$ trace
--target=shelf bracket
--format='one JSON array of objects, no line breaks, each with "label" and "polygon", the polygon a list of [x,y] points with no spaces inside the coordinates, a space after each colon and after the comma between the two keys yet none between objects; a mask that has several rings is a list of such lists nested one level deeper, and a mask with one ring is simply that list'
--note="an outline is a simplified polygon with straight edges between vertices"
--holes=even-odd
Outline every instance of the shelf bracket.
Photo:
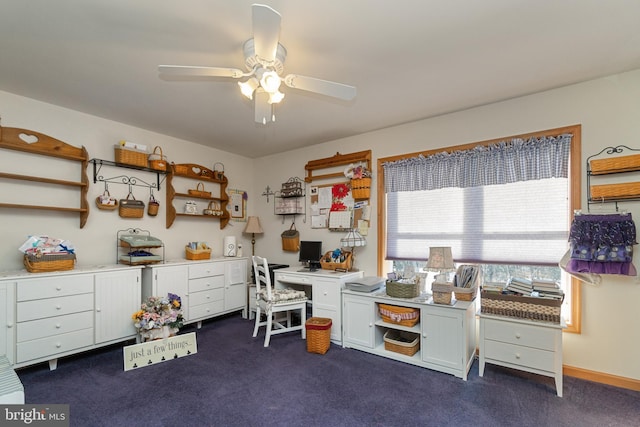
[{"label": "shelf bracket", "polygon": [[[130,165],[94,158],[90,160],[93,166],[93,182],[96,183],[100,181],[107,182],[153,188],[159,190],[161,189],[161,184],[166,178],[166,174],[167,172],[149,168]],[[156,174],[156,183],[150,184],[139,178],[132,176],[122,175],[110,178],[105,178],[101,175],[99,175],[103,165],[125,168],[148,172]],[[113,180],[118,178],[122,179],[122,182]],[[138,180],[143,183],[143,185],[137,184]]]}]

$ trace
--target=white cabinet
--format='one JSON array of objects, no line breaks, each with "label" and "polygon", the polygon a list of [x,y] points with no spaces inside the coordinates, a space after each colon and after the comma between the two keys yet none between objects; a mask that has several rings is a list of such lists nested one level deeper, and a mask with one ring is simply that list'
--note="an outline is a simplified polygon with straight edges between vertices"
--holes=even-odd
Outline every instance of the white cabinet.
[{"label": "white cabinet", "polygon": [[141,275],[139,267],[105,266],[101,268],[81,268],[73,271],[31,274],[26,272],[18,272],[0,277],[0,295],[6,295],[10,306],[8,312],[12,323],[15,315],[15,327],[8,328],[6,356],[17,368],[49,360],[50,369],[56,369],[58,358],[105,345],[127,340],[136,337],[130,315],[139,307]]},{"label": "white cabinet", "polygon": [[225,273],[224,310],[227,312],[237,310],[245,310],[247,302],[247,261],[243,260],[225,261],[226,268]]},{"label": "white cabinet", "polygon": [[0,356],[5,356],[11,365],[14,362],[13,357],[15,322],[14,317],[15,295],[15,284],[11,282],[0,282]]},{"label": "white cabinet", "polygon": [[538,322],[521,319],[480,314],[479,373],[480,378],[484,373],[485,364],[489,363],[551,377],[555,379],[557,396],[562,397],[563,384],[562,367],[562,331],[563,325],[544,322]]},{"label": "white cabinet", "polygon": [[95,343],[107,343],[118,340],[127,336],[135,336],[137,331],[130,316],[139,309],[141,302],[141,277],[140,270],[125,270],[113,272],[97,273],[95,277]]},{"label": "white cabinet", "polygon": [[343,316],[344,323],[343,334],[343,344],[346,348],[352,345],[360,346],[371,349],[374,347],[374,323],[375,305],[373,300],[349,295],[345,293],[343,297],[343,303],[344,307]]},{"label": "white cabinet", "polygon": [[[451,374],[466,380],[470,368],[472,364],[475,350],[475,302],[457,301],[453,306],[433,304],[425,297],[407,299],[387,297],[385,290],[369,293],[365,293],[343,290],[344,315],[343,346],[347,348],[353,348],[396,360]],[[401,331],[420,338],[420,349],[412,356],[385,349],[384,336],[388,331]],[[413,326],[405,326],[398,324],[385,322],[380,315],[379,308],[380,303],[419,310],[420,316],[418,323]]]},{"label": "white cabinet", "polygon": [[202,320],[239,310],[245,310],[246,304],[247,286],[246,281],[247,273],[247,258],[222,258],[213,260],[193,261],[180,261],[146,267],[143,272],[142,298],[146,299],[150,296],[163,296],[170,292],[179,295],[182,300],[183,316],[186,324],[197,322],[200,328]]},{"label": "white cabinet", "polygon": [[275,287],[286,287],[303,289],[311,300],[312,310],[312,316],[332,319],[331,336],[331,341],[342,345],[343,324],[342,299],[341,293],[347,281],[362,277],[364,272],[350,272],[342,273],[329,270],[304,271],[292,267],[275,270],[274,275]]}]

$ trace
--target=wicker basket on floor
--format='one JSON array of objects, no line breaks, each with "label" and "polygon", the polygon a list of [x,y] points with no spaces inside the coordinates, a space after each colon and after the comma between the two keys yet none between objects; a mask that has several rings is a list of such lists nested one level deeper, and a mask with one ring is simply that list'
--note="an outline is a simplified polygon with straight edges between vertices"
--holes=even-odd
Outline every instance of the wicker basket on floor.
[{"label": "wicker basket on floor", "polygon": [[306,335],[307,351],[311,353],[325,354],[330,347],[330,342],[332,321],[330,318],[312,317],[306,321],[305,325]]}]

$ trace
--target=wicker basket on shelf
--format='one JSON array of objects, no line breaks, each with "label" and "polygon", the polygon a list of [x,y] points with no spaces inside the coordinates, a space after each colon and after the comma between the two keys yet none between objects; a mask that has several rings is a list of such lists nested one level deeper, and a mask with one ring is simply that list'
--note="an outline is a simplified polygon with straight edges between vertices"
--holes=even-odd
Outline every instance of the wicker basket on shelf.
[{"label": "wicker basket on shelf", "polygon": [[76,258],[75,254],[51,254],[37,255],[25,254],[23,262],[27,271],[32,273],[60,271],[73,270],[75,266],[75,262]]},{"label": "wicker basket on shelf", "polygon": [[188,260],[205,260],[210,259],[211,255],[211,248],[203,249],[192,249],[188,246],[185,246],[185,255]]},{"label": "wicker basket on shelf", "polygon": [[386,294],[392,297],[403,298],[414,298],[419,296],[420,292],[419,286],[419,282],[413,283],[406,283],[389,280],[386,283]]},{"label": "wicker basket on shelf", "polygon": [[386,304],[379,304],[378,309],[381,317],[384,322],[402,325],[403,326],[412,327],[416,325],[419,320],[420,311],[416,308],[408,307],[404,307]]},{"label": "wicker basket on shelf", "polygon": [[149,167],[156,170],[166,171],[168,163],[167,158],[163,153],[161,146],[156,146],[153,151],[148,157]]},{"label": "wicker basket on shelf", "polygon": [[442,284],[438,283],[432,283],[432,291],[433,299],[434,303],[439,304],[445,304],[450,305],[452,301],[452,294],[454,287],[452,283],[446,283]]},{"label": "wicker basket on shelf", "polygon": [[148,163],[147,156],[147,152],[133,149],[130,149],[120,145],[115,145],[114,147],[115,153],[114,151],[115,162],[118,163],[142,167],[147,167]]},{"label": "wicker basket on shelf", "polygon": [[391,329],[386,331],[383,337],[384,341],[385,350],[391,351],[408,356],[412,356],[420,349],[419,340],[419,335],[404,331],[394,330]]}]

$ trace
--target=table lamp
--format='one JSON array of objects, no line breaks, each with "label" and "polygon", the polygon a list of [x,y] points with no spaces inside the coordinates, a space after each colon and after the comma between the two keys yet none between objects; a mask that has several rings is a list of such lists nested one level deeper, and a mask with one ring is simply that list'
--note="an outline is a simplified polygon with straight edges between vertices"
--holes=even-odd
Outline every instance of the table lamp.
[{"label": "table lamp", "polygon": [[357,229],[353,228],[340,240],[341,247],[347,247],[351,248],[352,264],[352,268],[355,262],[355,257],[354,248],[364,246],[366,245],[366,239],[361,235]]},{"label": "table lamp", "polygon": [[261,234],[264,232],[261,226],[260,222],[259,217],[255,216],[249,216],[248,219],[247,224],[243,232],[248,234],[249,233],[253,236],[251,241],[252,245],[252,256],[256,255],[255,254],[255,234]]},{"label": "table lamp", "polygon": [[447,277],[447,273],[456,271],[452,256],[451,247],[429,247],[429,255],[425,269],[428,271],[438,272],[433,283],[442,284],[448,283]]}]

